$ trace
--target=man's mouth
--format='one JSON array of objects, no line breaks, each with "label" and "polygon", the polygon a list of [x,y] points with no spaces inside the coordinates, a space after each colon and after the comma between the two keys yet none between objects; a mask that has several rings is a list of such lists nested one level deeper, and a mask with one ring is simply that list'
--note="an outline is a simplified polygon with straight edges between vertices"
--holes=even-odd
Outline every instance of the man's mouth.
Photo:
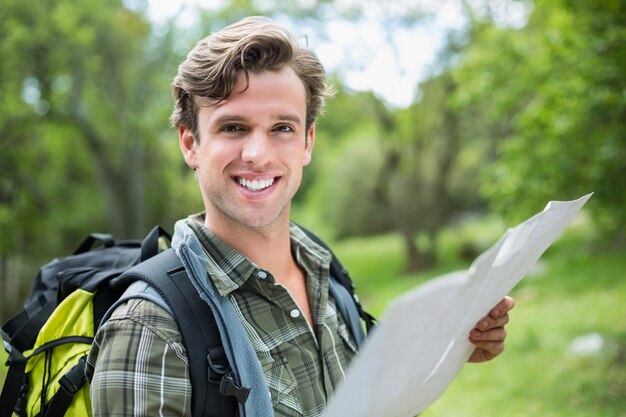
[{"label": "man's mouth", "polygon": [[255,179],[251,180],[240,177],[237,177],[237,180],[240,185],[251,191],[260,191],[265,189],[271,186],[275,181],[275,177],[264,179]]}]

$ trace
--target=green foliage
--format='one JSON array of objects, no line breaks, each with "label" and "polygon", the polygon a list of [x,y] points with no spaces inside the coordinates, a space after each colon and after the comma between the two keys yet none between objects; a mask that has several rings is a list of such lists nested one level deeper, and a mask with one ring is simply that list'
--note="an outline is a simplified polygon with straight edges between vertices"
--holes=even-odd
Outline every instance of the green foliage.
[{"label": "green foliage", "polygon": [[[404,237],[408,270],[414,270],[431,265],[436,248],[435,235],[448,221],[466,210],[477,206],[477,194],[468,195],[467,190],[475,186],[481,153],[486,146],[475,146],[471,137],[463,135],[465,119],[449,99],[457,85],[449,75],[443,74],[422,84],[422,99],[404,110],[392,110],[370,93],[352,94],[341,91],[329,104],[326,117],[320,121],[316,149],[315,175],[317,179],[307,200],[312,210],[322,207],[321,211],[333,226],[336,237],[360,236],[395,231]],[[418,236],[426,241],[426,245],[415,245]],[[328,152],[329,143],[334,149]]]},{"label": "green foliage", "polygon": [[462,64],[456,71],[463,87],[456,98],[467,108],[478,107],[483,116],[482,123],[489,126],[487,131],[498,151],[494,165],[487,167],[480,187],[490,199],[495,209],[515,219],[526,217],[538,202],[550,199],[570,199],[592,191],[596,193],[591,206],[596,221],[608,231],[625,233],[626,219],[623,208],[626,203],[626,185],[622,179],[626,170],[626,143],[623,133],[626,121],[626,96],[622,93],[626,87],[626,55],[623,48],[626,38],[624,7],[620,2],[556,2],[538,1],[526,27],[520,30],[503,29],[490,25],[476,25]]},{"label": "green foliage", "polygon": [[[168,97],[167,79],[159,74],[151,59],[161,59],[165,69],[168,59],[161,54],[148,57],[146,44],[150,38],[150,27],[137,15],[124,8],[117,2],[72,2],[60,0],[47,2],[17,1],[3,1],[4,14],[0,47],[11,59],[2,61],[10,63],[0,66],[0,76],[4,80],[0,127],[6,152],[2,153],[0,165],[7,165],[14,176],[3,178],[0,221],[8,227],[21,217],[15,234],[2,234],[0,246],[5,254],[17,250],[24,238],[32,250],[38,250],[36,242],[41,241],[49,247],[85,233],[85,226],[112,230],[119,236],[134,235],[145,227],[142,218],[141,190],[145,188],[144,175],[151,175],[154,181],[160,181],[159,171],[151,172],[148,163],[160,150],[146,149],[148,143],[166,124],[154,122],[151,117],[163,115],[161,95]],[[163,85],[160,90],[153,87],[153,82]],[[42,240],[45,231],[50,239]]]},{"label": "green foliage", "polygon": [[317,123],[315,149],[312,162],[305,170],[305,180],[296,199],[297,211],[305,219],[304,223],[318,230],[329,229],[328,234],[341,237],[357,234],[370,234],[389,230],[389,213],[381,198],[377,195],[384,154],[384,147],[377,132],[381,129],[376,122],[375,112],[376,106],[382,104],[370,93],[352,93],[343,90],[338,80],[334,82],[337,92],[336,96],[328,102],[324,114]]},{"label": "green foliage", "polygon": [[[172,53],[170,32],[156,32],[140,15],[129,10],[117,1],[97,2],[58,0],[44,2],[7,0],[0,5],[0,52],[6,59],[0,61],[0,227],[3,232],[0,237],[0,317],[14,311],[33,277],[36,266],[56,256],[72,252],[88,232],[111,231],[119,238],[139,237],[154,223],[170,224],[173,212],[166,186],[177,182],[168,178],[182,174],[164,164],[166,143],[163,133],[167,128],[167,117],[171,104],[169,84],[179,58]],[[175,141],[175,133],[170,131],[168,141]]]},{"label": "green foliage", "polygon": [[[390,229],[390,212],[382,199],[376,196],[378,184],[376,180],[382,174],[383,157],[381,147],[376,138],[369,138],[360,136],[340,147],[339,151],[334,157],[333,163],[325,173],[327,177],[323,180],[327,188],[327,196],[334,196],[327,199],[328,203],[325,207],[328,214],[328,218],[332,223],[341,226],[336,229],[338,237],[381,233]],[[364,166],[368,167],[367,172],[362,171]]]}]

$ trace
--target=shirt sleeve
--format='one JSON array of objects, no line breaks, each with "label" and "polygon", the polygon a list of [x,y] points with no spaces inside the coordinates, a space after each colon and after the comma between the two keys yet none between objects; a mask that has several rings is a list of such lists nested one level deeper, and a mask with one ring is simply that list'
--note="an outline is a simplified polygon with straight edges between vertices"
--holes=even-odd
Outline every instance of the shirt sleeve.
[{"label": "shirt sleeve", "polygon": [[94,417],[117,417],[180,416],[191,417],[191,385],[187,355],[176,323],[173,317],[160,307],[150,301],[142,300],[131,300],[117,309],[106,323],[98,330],[87,361],[86,373],[91,385],[90,392]]}]

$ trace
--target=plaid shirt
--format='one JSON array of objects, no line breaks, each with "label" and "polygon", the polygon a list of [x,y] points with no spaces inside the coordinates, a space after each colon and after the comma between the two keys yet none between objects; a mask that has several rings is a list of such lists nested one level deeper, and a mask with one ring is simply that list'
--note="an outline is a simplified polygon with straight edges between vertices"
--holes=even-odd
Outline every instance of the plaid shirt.
[{"label": "plaid shirt", "polygon": [[[330,254],[312,241],[295,225],[291,226],[292,254],[307,276],[306,284],[315,330],[311,328],[287,290],[276,282],[270,273],[259,268],[204,227],[201,217],[192,217],[189,221],[213,262],[209,262],[209,276],[220,294],[229,298],[242,321],[265,376],[276,416],[320,416],[338,383],[344,379],[347,366],[356,353],[356,345],[341,315],[337,313],[335,303],[328,293]],[[161,308],[146,300],[132,300],[118,308],[98,332],[88,359],[87,374],[90,379],[94,416],[191,416],[191,389],[186,351],[174,319]]]}]

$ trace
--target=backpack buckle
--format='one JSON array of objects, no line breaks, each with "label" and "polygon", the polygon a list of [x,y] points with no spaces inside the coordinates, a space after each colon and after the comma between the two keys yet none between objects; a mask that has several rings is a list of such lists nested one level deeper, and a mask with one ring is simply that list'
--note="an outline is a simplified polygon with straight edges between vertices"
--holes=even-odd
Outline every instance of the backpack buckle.
[{"label": "backpack buckle", "polygon": [[250,387],[244,387],[238,384],[233,377],[232,372],[228,372],[227,374],[222,377],[220,384],[219,391],[222,395],[235,397],[239,403],[244,404],[246,401],[250,392]]},{"label": "backpack buckle", "polygon": [[215,363],[211,358],[211,353],[207,354],[208,370],[208,382],[215,384],[219,384],[219,391],[221,395],[235,397],[238,402],[242,404],[246,402],[250,391],[250,387],[243,387],[235,381],[232,371],[227,363],[224,365]]},{"label": "backpack buckle", "polygon": [[86,362],[85,357],[81,357],[78,363],[69,371],[59,379],[59,384],[62,389],[66,392],[73,396],[85,385],[86,379],[84,372]]},{"label": "backpack buckle", "polygon": [[214,362],[211,358],[211,353],[207,354],[208,370],[208,382],[216,384],[220,384],[223,377],[227,374],[229,370],[228,365],[223,365],[214,363]]}]

